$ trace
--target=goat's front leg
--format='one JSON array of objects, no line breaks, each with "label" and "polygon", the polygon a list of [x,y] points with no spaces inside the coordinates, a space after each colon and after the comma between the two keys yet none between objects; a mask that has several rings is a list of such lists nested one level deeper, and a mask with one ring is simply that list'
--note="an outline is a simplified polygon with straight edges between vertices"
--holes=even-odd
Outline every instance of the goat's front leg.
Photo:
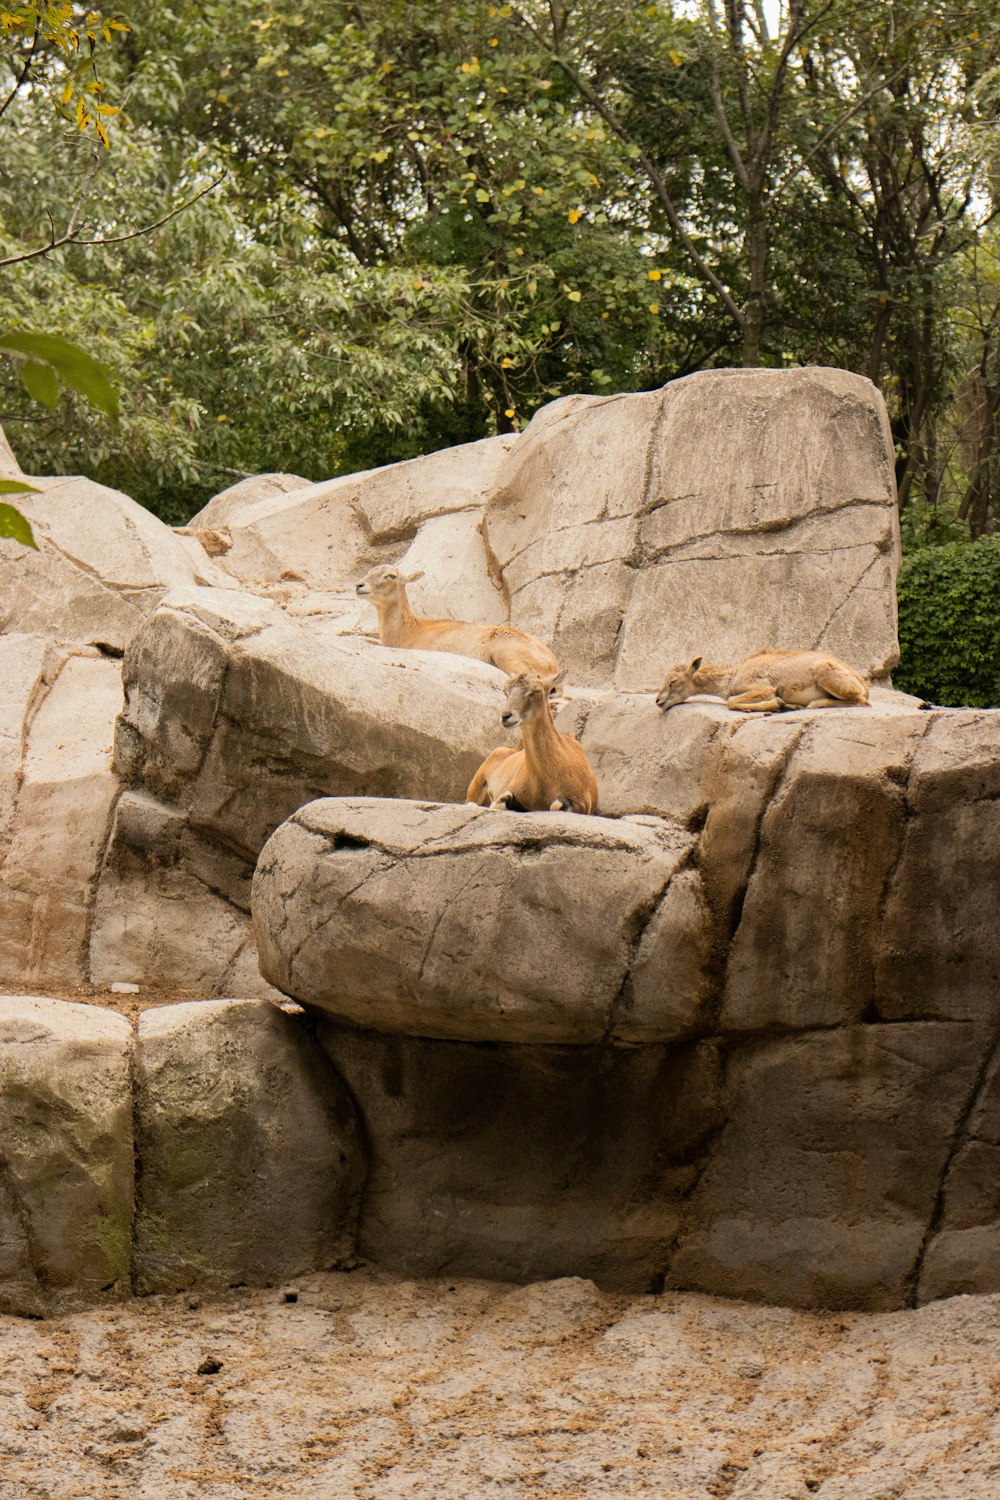
[{"label": "goat's front leg", "polygon": [[507,789],[498,794],[490,804],[490,810],[510,810],[510,805],[515,799],[514,793],[509,789]]}]

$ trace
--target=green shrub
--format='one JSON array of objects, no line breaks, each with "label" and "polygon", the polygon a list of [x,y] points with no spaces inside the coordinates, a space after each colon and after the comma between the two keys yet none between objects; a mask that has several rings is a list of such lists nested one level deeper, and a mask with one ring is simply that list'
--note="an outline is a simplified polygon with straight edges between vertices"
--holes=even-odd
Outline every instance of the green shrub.
[{"label": "green shrub", "polygon": [[900,666],[893,678],[894,686],[944,706],[1000,707],[1000,539],[991,538],[922,548],[904,556],[898,583]]}]

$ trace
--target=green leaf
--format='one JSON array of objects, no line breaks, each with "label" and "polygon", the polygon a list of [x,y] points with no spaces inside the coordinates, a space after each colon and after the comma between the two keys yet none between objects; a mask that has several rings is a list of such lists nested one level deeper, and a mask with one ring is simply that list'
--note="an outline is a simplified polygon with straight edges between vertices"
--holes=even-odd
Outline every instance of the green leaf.
[{"label": "green leaf", "polygon": [[51,366],[36,360],[29,360],[21,365],[21,380],[28,394],[35,400],[49,407],[54,407],[58,402],[60,390],[59,378]]},{"label": "green leaf", "polygon": [[30,524],[20,511],[8,504],[0,503],[0,538],[11,538],[26,546],[37,549]]},{"label": "green leaf", "polygon": [[14,331],[0,336],[0,353],[5,352],[50,366],[59,380],[113,420],[117,419],[119,410],[118,401],[106,366],[78,346],[56,335]]},{"label": "green leaf", "polygon": [[31,485],[23,481],[11,479],[0,479],[0,494],[23,493],[38,493],[37,487]]}]

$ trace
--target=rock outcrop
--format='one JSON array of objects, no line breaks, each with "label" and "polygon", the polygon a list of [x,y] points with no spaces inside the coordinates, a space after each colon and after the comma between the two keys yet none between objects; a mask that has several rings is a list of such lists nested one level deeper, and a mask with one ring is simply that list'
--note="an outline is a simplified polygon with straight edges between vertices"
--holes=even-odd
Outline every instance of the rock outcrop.
[{"label": "rock outcrop", "polygon": [[894,586],[899,549],[891,443],[884,407],[872,384],[858,376],[835,370],[742,371],[704,371],[644,396],[565,398],[539,411],[506,460],[485,516],[488,545],[511,602],[513,622],[550,642],[575,682],[612,682],[620,690],[655,690],[667,664],[699,655],[733,660],[762,647],[826,649],[880,678],[897,662]]},{"label": "rock outcrop", "polygon": [[[991,1290],[1000,1212],[987,1178],[997,1150],[1000,933],[988,914],[997,897],[1000,712],[927,711],[885,699],[880,707],[748,716],[696,701],[661,715],[644,695],[621,696],[592,705],[583,737],[596,766],[607,750],[606,799],[619,819],[503,814],[409,803],[326,801],[302,809],[272,837],[259,862],[253,897],[262,964],[274,985],[330,1019],[320,1034],[359,1103],[373,1151],[373,1183],[360,1233],[371,1253],[404,1268],[488,1270],[490,1234],[505,1275],[551,1275],[586,1265],[591,1275],[817,1305],[893,1306],[954,1290]],[[444,1216],[440,1237],[415,1246],[417,1214],[395,1165],[419,1142]],[[546,1218],[558,1178],[559,1143],[589,1117],[590,1147],[574,1155],[573,1201],[591,1207],[561,1217],[562,1239]],[[660,1174],[616,1153],[614,1127],[640,1096]],[[494,1071],[513,1107],[477,1123],[475,1098]],[[652,1091],[645,1067],[680,1091],[661,1136],[667,1098]],[[687,1134],[694,1067],[704,1108]],[[383,1080],[393,1068],[407,1106],[389,1103]],[[549,1081],[548,1105],[528,1087],[539,1068]],[[616,1057],[615,1047],[640,1045],[645,1062]],[[487,1065],[484,1042],[503,1053]],[[656,1224],[647,1238],[626,1226]]]},{"label": "rock outcrop", "polygon": [[[188,526],[172,532],[126,498],[83,479],[42,481],[26,502],[41,550],[0,541],[0,980],[15,991],[128,981],[217,1004],[146,1012],[132,1044],[117,1019],[33,999],[0,1006],[0,1114],[9,1107],[11,1148],[0,1164],[0,1283],[13,1307],[44,1311],[82,1297],[273,1278],[361,1254],[410,1271],[539,1277],[581,1273],[615,1286],[690,1287],[783,1301],[883,1307],[999,1285],[1000,995],[1000,713],[932,710],[876,685],[871,708],[747,716],[696,700],[660,715],[652,697],[670,661],[776,646],[824,647],[883,680],[896,659],[894,589],[898,536],[885,408],[870,383],[842,371],[708,371],[640,396],[568,398],[540,411],[526,432],[315,485],[295,475],[258,475],[217,496]],[[459,805],[473,771],[503,735],[499,672],[458,656],[382,649],[355,579],[384,560],[426,572],[411,594],[418,612],[514,624],[553,642],[572,684],[559,724],[580,736],[601,783],[602,818],[494,813]],[[281,990],[309,1008],[293,1021],[259,1000]],[[77,1226],[89,1270],[57,1247]],[[54,1172],[53,1228],[35,1223]],[[82,1115],[103,1120],[86,1163]],[[134,1148],[140,1174],[136,1214],[126,1162]]]}]

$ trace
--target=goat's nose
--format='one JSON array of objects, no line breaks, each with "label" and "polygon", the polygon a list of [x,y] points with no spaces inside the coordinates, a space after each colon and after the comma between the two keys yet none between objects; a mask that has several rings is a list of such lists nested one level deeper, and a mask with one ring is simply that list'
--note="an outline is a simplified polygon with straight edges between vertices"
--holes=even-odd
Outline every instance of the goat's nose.
[{"label": "goat's nose", "polygon": [[509,712],[502,713],[502,724],[506,727],[513,727],[517,721],[514,715]]},{"label": "goat's nose", "polygon": [[356,586],[356,593],[363,594],[366,588],[365,582],[359,582]]}]

